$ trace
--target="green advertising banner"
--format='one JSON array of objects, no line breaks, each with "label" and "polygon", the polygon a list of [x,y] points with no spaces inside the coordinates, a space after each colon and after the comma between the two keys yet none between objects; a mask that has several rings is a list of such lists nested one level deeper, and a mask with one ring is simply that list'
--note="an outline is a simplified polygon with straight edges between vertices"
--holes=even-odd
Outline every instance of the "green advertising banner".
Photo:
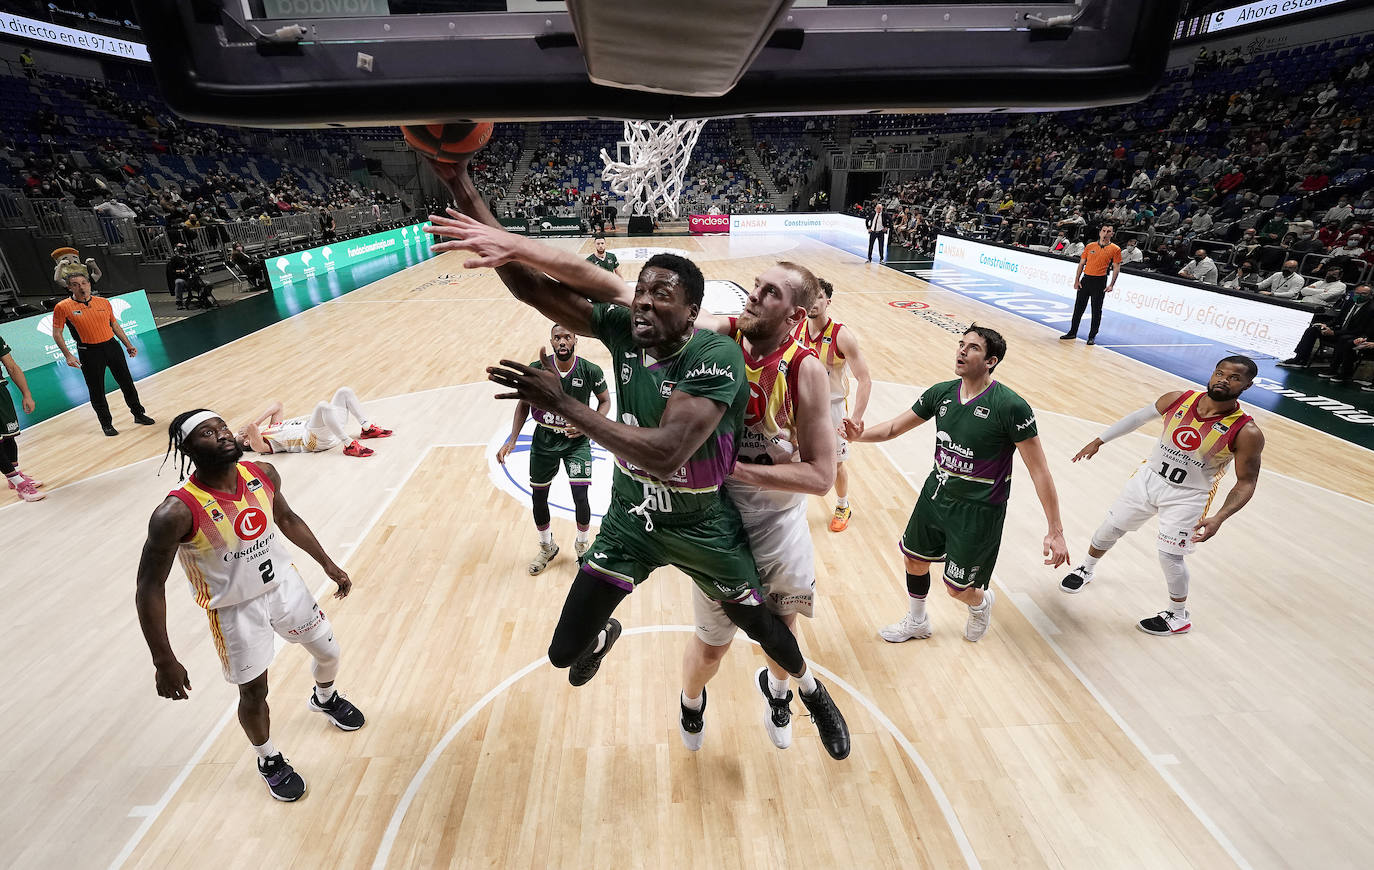
[{"label": "green advertising banner", "polygon": [[426,222],[329,244],[269,259],[265,262],[273,289],[389,253],[418,246],[429,247],[433,238],[423,231],[430,223]]},{"label": "green advertising banner", "polygon": [[581,219],[576,217],[545,217],[537,219],[536,230],[542,234],[578,234],[583,232]]},{"label": "green advertising banner", "polygon": [[[19,320],[0,324],[0,334],[10,346],[15,360],[23,370],[38,368],[63,359],[52,338],[52,314],[50,312]],[[127,335],[155,331],[156,327],[145,291],[140,290],[109,298],[114,314]],[[69,349],[76,350],[69,333],[65,338]]]}]

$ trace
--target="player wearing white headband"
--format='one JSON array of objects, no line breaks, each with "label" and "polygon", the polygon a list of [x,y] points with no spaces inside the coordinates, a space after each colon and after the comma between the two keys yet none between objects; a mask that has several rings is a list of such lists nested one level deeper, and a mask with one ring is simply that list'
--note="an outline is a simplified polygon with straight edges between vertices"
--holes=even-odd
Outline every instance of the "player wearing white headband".
[{"label": "player wearing white headband", "polygon": [[175,452],[182,486],[172,491],[152,515],[138,570],[136,601],[140,623],[154,661],[157,694],[168,699],[185,699],[191,687],[187,671],[175,657],[167,634],[165,587],[174,557],[181,561],[197,604],[205,609],[225,680],[239,687],[238,719],[259,756],[258,768],[274,799],[296,801],[306,791],[306,783],[274,746],[270,737],[267,672],[275,653],[275,635],[304,646],[313,658],[315,687],[307,704],[342,730],[353,731],[364,725],[364,715],[334,689],[341,653],[328,620],[293,564],[283,537],[310,555],[337,586],[334,598],[347,597],[353,584],[347,574],[327,555],[309,527],[286,503],[277,470],[268,463],[240,462],[244,451],[225,420],[212,410],[200,409],[179,414],[169,425],[168,455]]}]

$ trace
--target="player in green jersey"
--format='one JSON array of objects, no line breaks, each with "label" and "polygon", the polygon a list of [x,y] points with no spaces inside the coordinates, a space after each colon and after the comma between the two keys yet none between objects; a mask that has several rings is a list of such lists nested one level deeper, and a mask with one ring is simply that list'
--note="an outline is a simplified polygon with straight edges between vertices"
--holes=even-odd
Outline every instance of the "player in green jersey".
[{"label": "player in green jersey", "polygon": [[[540,537],[540,549],[526,567],[531,575],[540,574],[560,550],[553,539],[548,501],[550,487],[561,463],[564,467],[570,484],[577,528],[575,551],[579,560],[590,545],[589,535],[591,511],[588,493],[592,475],[591,440],[563,417],[533,408],[536,427],[530,446],[529,467],[534,520]],[[595,395],[598,411],[604,415],[609,412],[610,404],[603,372],[598,366],[575,354],[576,336],[565,327],[554,325],[551,330],[551,345],[554,352],[554,365],[564,391],[588,406]],[[532,407],[522,401],[517,403],[510,436],[497,453],[497,461],[502,464],[515,445]],[[541,367],[537,361],[530,366]]]},{"label": "player in green jersey", "polygon": [[890,440],[934,418],[937,426],[934,466],[924,485],[900,543],[905,559],[909,612],[902,620],[879,631],[884,640],[895,643],[932,635],[926,608],[931,562],[945,562],[944,580],[948,594],[969,607],[965,639],[977,642],[987,632],[995,596],[989,585],[999,549],[1010,486],[1013,453],[1019,452],[1029,472],[1049,525],[1043,544],[1046,565],[1057,566],[1069,561],[1056,490],[1039,440],[1034,413],[1022,397],[991,377],[1007,350],[1004,338],[993,329],[972,325],[960,339],[954,366],[958,379],[930,386],[909,410],[884,423],[861,430],[848,426],[851,441],[877,442]]},{"label": "player in green jersey", "polygon": [[552,373],[507,360],[488,370],[490,380],[512,390],[499,397],[522,400],[565,418],[616,456],[611,503],[595,541],[569,591],[548,652],[554,666],[570,668],[570,682],[579,686],[592,678],[622,629],[611,616],[616,606],[656,568],[670,564],[682,570],[801,685],[801,695],[832,758],[845,758],[851,749],[848,726],[823,685],[815,679],[786,623],[762,605],[759,578],[738,512],[719,488],[733,468],[749,392],[742,353],[733,340],[694,327],[704,294],[704,278],[692,261],[670,254],[655,255],[642,267],[633,293],[612,274],[553,247],[505,233],[488,212],[462,164],[432,164],[464,213],[482,218],[478,221],[451,209],[448,217],[434,216],[430,232],[455,241],[437,244],[435,251],[470,250],[479,255],[465,263],[467,268],[493,267],[514,296],[579,334],[597,336],[611,353],[620,422],[610,421],[564,394]]},{"label": "player in green jersey", "polygon": [[19,432],[18,416],[8,389],[6,372],[19,391],[24,414],[32,414],[36,405],[21,367],[14,359],[10,348],[4,340],[0,337],[0,471],[5,477],[9,489],[16,491],[19,498],[25,501],[40,501],[46,496],[37,490],[43,483],[23,473],[18,466],[18,451],[16,438]]},{"label": "player in green jersey", "polygon": [[618,259],[615,254],[606,252],[606,242],[604,236],[598,235],[595,239],[595,253],[587,257],[586,261],[616,275],[618,277],[623,277]]}]

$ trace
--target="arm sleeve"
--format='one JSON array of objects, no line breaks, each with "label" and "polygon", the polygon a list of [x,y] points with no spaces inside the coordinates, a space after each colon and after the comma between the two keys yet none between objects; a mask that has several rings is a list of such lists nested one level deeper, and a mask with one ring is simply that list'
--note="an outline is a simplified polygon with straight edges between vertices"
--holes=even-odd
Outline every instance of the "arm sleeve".
[{"label": "arm sleeve", "polygon": [[1155,405],[1152,403],[1132,413],[1112,424],[1097,437],[1105,443],[1113,440],[1134,431],[1149,422],[1160,419],[1160,415]]}]

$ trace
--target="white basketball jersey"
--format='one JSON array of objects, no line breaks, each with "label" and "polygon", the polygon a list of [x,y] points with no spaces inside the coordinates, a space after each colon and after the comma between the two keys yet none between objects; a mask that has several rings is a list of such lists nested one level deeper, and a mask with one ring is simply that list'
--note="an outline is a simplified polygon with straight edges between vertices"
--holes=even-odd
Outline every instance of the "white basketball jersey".
[{"label": "white basketball jersey", "polygon": [[284,572],[294,571],[290,554],[282,544],[282,535],[273,522],[273,486],[253,462],[242,462],[236,465],[236,492],[226,493],[211,489],[193,475],[182,487],[169,493],[191,509],[194,524],[192,532],[180,542],[178,557],[186,573],[197,604],[209,610],[241,603],[276,587]]}]

